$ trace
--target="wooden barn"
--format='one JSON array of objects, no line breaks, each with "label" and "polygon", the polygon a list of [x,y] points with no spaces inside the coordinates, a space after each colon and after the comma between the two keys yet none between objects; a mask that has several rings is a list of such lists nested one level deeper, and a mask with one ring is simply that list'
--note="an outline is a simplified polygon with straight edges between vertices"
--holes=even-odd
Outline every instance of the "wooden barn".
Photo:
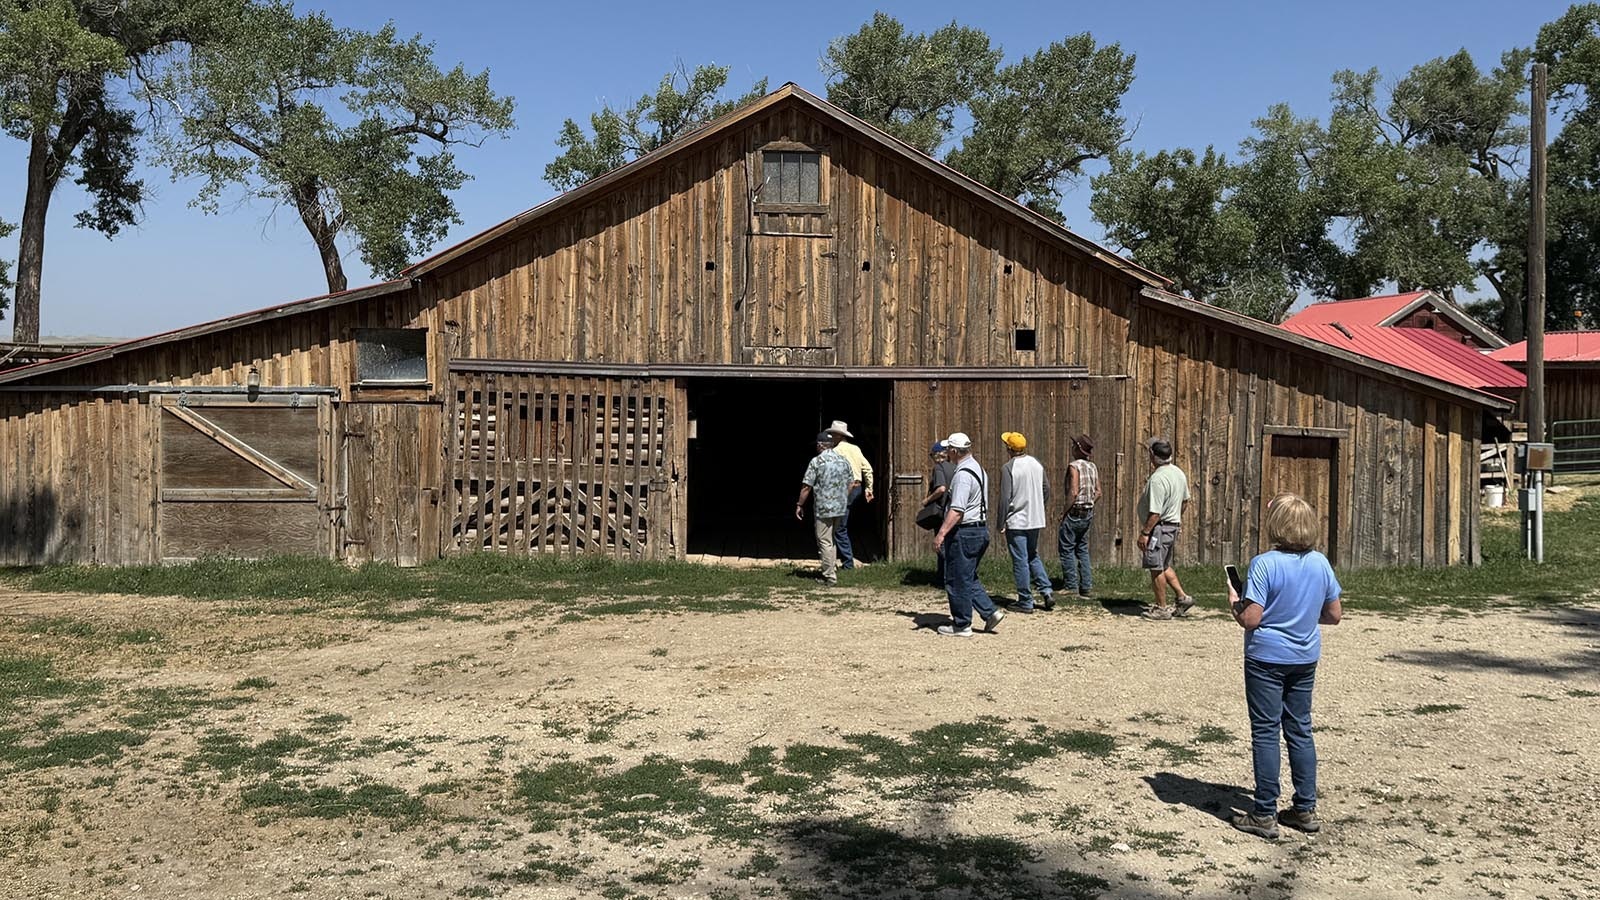
[{"label": "wooden barn", "polygon": [[928,556],[931,537],[912,522],[927,483],[927,444],[957,429],[974,434],[979,458],[993,473],[1002,461],[1000,432],[1022,430],[1055,480],[1065,471],[1069,436],[1092,434],[1106,490],[1093,534],[1099,561],[1133,563],[1134,504],[1147,469],[1142,438],[1168,435],[1195,488],[1180,552],[1187,561],[1237,561],[1259,549],[1262,504],[1280,489],[1305,493],[1325,515],[1329,552],[1340,566],[1461,563],[1478,559],[1477,462],[1480,413],[1504,402],[1167,293],[1166,280],[1058,226],[791,84],[653,153],[415,265],[395,281],[255,312],[0,373],[0,563],[146,563],[220,554],[298,553],[409,564],[458,553],[598,553],[633,559],[709,555],[808,557],[810,528],[792,521],[792,499],[819,425],[846,419],[877,470],[878,498],[852,521],[867,558]]}]

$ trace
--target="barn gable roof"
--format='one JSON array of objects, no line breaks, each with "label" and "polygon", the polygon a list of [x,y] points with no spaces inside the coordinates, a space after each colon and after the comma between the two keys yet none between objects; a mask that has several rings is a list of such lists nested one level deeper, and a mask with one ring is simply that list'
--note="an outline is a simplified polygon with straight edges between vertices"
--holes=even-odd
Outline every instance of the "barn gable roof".
[{"label": "barn gable roof", "polygon": [[642,171],[652,168],[785,104],[797,104],[835,126],[921,170],[925,174],[963,192],[1007,216],[1063,242],[1095,260],[1149,286],[1167,287],[1172,281],[1071,230],[966,175],[897,138],[790,82],[755,102],[727,114],[643,156],[408,267],[403,274],[418,277],[466,255],[506,235],[596,195]]},{"label": "barn gable roof", "polygon": [[1478,339],[1491,349],[1507,346],[1505,340],[1454,304],[1432,291],[1423,290],[1397,294],[1318,302],[1307,307],[1284,321],[1283,325],[1325,325],[1337,322],[1347,325],[1393,326],[1424,305]]}]

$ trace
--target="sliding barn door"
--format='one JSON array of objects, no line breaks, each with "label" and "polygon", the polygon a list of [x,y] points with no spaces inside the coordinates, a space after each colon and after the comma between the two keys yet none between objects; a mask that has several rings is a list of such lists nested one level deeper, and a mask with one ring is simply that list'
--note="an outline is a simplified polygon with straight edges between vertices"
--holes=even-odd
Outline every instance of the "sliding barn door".
[{"label": "sliding barn door", "polygon": [[212,556],[258,558],[286,554],[324,556],[332,555],[332,528],[323,503],[331,472],[330,457],[331,412],[326,397],[305,397],[286,402],[278,397],[158,397],[159,439],[158,547],[161,560],[173,561]]},{"label": "sliding barn door", "polygon": [[683,554],[685,526],[679,479],[684,470],[686,405],[683,386],[672,379],[459,372],[454,373],[448,418],[451,436],[445,545],[449,552],[493,551],[519,555],[546,553],[592,553],[624,558],[674,558]]}]

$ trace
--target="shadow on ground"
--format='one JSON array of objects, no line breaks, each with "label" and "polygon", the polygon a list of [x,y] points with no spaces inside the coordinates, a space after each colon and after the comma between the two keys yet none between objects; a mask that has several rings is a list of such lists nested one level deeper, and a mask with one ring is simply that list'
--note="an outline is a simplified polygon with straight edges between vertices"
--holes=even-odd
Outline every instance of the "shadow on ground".
[{"label": "shadow on ground", "polygon": [[1249,809],[1252,802],[1250,791],[1241,786],[1198,780],[1170,772],[1158,772],[1143,779],[1151,788],[1156,797],[1164,803],[1185,805],[1220,818],[1225,818],[1235,809],[1242,811]]},{"label": "shadow on ground", "polygon": [[1526,615],[1561,628],[1570,638],[1585,642],[1581,648],[1542,656],[1510,656],[1483,649],[1444,650],[1440,649],[1413,649],[1390,654],[1384,659],[1436,669],[1464,671],[1489,670],[1518,675],[1563,679],[1580,675],[1593,676],[1600,668],[1600,609],[1584,608],[1558,608],[1527,611]]}]

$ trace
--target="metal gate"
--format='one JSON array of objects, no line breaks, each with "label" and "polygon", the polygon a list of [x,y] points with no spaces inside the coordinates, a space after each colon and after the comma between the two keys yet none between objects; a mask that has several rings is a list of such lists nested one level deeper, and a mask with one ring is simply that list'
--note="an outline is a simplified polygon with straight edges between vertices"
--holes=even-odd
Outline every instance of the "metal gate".
[{"label": "metal gate", "polygon": [[1549,430],[1549,440],[1555,447],[1554,475],[1600,473],[1600,419],[1559,421],[1552,423]]},{"label": "metal gate", "polygon": [[455,371],[447,414],[450,442],[443,542],[447,552],[495,551],[519,556],[546,553],[593,553],[624,558],[672,558],[682,555],[685,526],[679,488],[685,450],[684,387],[671,379],[644,377],[591,377],[521,373]]}]

